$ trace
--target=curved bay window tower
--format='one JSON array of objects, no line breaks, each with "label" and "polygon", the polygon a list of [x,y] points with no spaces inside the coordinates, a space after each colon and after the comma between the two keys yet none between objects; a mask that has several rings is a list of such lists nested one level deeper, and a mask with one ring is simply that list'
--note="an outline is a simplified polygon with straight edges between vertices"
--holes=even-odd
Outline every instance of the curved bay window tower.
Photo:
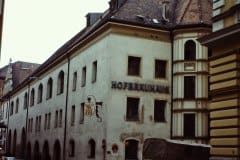
[{"label": "curved bay window tower", "polygon": [[208,114],[207,110],[208,104],[208,54],[207,47],[202,46],[196,39],[203,33],[207,30],[199,29],[189,31],[182,29],[183,30],[176,31],[174,36],[173,59],[173,104],[172,113],[173,127],[172,138],[179,140],[185,140],[191,142],[203,143],[207,143],[208,139]]}]

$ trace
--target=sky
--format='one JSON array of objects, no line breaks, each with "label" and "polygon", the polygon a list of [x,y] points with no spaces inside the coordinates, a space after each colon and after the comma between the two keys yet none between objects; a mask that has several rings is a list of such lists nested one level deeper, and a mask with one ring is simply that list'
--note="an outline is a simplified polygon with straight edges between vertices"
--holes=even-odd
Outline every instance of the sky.
[{"label": "sky", "polygon": [[86,14],[90,12],[103,12],[108,8],[110,0],[5,0],[4,18],[3,27],[3,32],[1,53],[0,68],[8,64],[11,57],[12,62],[21,61],[37,63],[41,64],[45,61],[59,48],[72,37],[86,26]]}]

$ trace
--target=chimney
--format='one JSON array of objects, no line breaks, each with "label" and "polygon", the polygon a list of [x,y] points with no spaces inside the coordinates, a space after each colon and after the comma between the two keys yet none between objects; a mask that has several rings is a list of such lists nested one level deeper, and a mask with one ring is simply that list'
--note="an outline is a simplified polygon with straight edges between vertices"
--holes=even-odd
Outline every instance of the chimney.
[{"label": "chimney", "polygon": [[166,16],[168,16],[167,11],[168,13],[169,1],[170,0],[164,0],[162,3],[162,17],[164,22],[169,22],[169,18]]},{"label": "chimney", "polygon": [[92,25],[100,19],[102,15],[102,13],[89,13],[86,15],[87,23],[87,27],[91,26]]}]

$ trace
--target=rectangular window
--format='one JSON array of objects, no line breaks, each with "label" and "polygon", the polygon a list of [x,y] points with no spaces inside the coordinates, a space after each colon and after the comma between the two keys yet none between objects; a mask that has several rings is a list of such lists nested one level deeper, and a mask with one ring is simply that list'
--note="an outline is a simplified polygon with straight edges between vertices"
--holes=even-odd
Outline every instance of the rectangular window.
[{"label": "rectangular window", "polygon": [[93,83],[96,82],[97,78],[97,61],[94,61],[92,67],[92,81]]},{"label": "rectangular window", "polygon": [[58,126],[58,111],[56,111],[55,114],[55,128],[59,127]]},{"label": "rectangular window", "polygon": [[48,120],[46,119],[48,119],[48,115],[46,113],[45,115],[45,119],[44,126],[44,130],[48,129],[47,128],[47,124]]},{"label": "rectangular window", "polygon": [[187,99],[195,99],[195,76],[185,76],[184,79],[184,98]]},{"label": "rectangular window", "polygon": [[62,110],[60,110],[59,115],[59,128],[63,127],[62,126]]},{"label": "rectangular window", "polygon": [[38,130],[38,116],[36,117],[35,126],[35,132],[39,131]]},{"label": "rectangular window", "polygon": [[86,84],[86,73],[87,71],[86,66],[82,68],[82,86],[83,88]]},{"label": "rectangular window", "polygon": [[77,72],[74,72],[73,76],[73,80],[72,91],[76,91],[77,85]]},{"label": "rectangular window", "polygon": [[126,120],[129,121],[139,121],[139,98],[132,98],[128,97],[127,100],[127,113]]},{"label": "rectangular window", "polygon": [[48,116],[48,124],[47,129],[50,129],[51,119],[51,113],[49,113]]},{"label": "rectangular window", "polygon": [[166,121],[165,116],[165,111],[166,101],[160,100],[155,100],[154,103],[154,121],[157,122],[164,122]]},{"label": "rectangular window", "polygon": [[140,76],[140,70],[141,58],[139,57],[128,56],[128,75],[135,76]]},{"label": "rectangular window", "polygon": [[167,65],[166,61],[162,60],[155,60],[155,78],[166,78],[166,63]]},{"label": "rectangular window", "polygon": [[29,133],[30,131],[31,119],[29,117],[28,122],[28,126],[27,124],[28,128],[29,129],[27,129]]},{"label": "rectangular window", "polygon": [[75,105],[72,106],[71,120],[71,126],[74,126],[75,120]]},{"label": "rectangular window", "polygon": [[195,114],[191,113],[192,114],[184,114],[184,137],[187,138],[194,138],[195,136]]},{"label": "rectangular window", "polygon": [[83,124],[84,120],[84,103],[81,103],[80,110],[80,123]]},{"label": "rectangular window", "polygon": [[31,130],[31,134],[33,130],[33,117],[31,120],[31,128],[30,126]]},{"label": "rectangular window", "polygon": [[38,126],[39,124],[38,129],[39,133],[41,130],[41,116],[39,116],[39,121]]}]

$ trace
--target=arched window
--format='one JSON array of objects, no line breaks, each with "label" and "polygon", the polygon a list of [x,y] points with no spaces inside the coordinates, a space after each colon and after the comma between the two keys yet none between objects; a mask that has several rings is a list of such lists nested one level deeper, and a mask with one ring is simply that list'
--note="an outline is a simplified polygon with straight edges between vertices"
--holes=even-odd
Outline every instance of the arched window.
[{"label": "arched window", "polygon": [[52,78],[49,78],[48,82],[47,83],[47,97],[45,98],[49,99],[52,98],[52,92],[53,82]]},{"label": "arched window", "polygon": [[38,103],[41,103],[42,102],[43,90],[43,85],[41,83],[38,88]]},{"label": "arched window", "polygon": [[76,91],[77,85],[77,72],[74,72],[73,76],[73,80],[72,89],[74,91]]},{"label": "arched window", "polygon": [[88,158],[95,158],[95,154],[96,144],[94,140],[92,139],[91,138],[88,142],[89,153]]},{"label": "arched window", "polygon": [[30,96],[31,94],[30,99],[30,106],[33,106],[34,104],[35,96],[35,92],[34,88],[32,88],[31,92]]},{"label": "arched window", "polygon": [[57,94],[59,94],[63,93],[64,89],[64,73],[65,72],[61,71],[58,76],[57,90]]},{"label": "arched window", "polygon": [[12,100],[10,108],[10,115],[13,115],[14,106],[14,102]]},{"label": "arched window", "polygon": [[28,93],[25,93],[24,98],[23,108],[26,109],[28,104]]},{"label": "arched window", "polygon": [[16,103],[15,113],[18,113],[19,103],[19,98],[17,98]]},{"label": "arched window", "polygon": [[62,125],[62,109],[60,109],[59,114],[59,124],[58,124],[61,129]]},{"label": "arched window", "polygon": [[193,40],[189,40],[185,43],[184,48],[184,59],[187,60],[195,60],[196,58],[196,44]]},{"label": "arched window", "polygon": [[56,129],[58,126],[58,109],[55,113],[55,125],[54,125]]},{"label": "arched window", "polygon": [[75,144],[74,140],[70,140],[69,145],[69,157],[74,157],[75,153]]},{"label": "arched window", "polygon": [[126,140],[125,143],[125,160],[129,160],[133,159],[137,160],[138,158],[138,153],[137,155],[138,151],[138,141],[133,139],[129,139],[131,140]]}]

